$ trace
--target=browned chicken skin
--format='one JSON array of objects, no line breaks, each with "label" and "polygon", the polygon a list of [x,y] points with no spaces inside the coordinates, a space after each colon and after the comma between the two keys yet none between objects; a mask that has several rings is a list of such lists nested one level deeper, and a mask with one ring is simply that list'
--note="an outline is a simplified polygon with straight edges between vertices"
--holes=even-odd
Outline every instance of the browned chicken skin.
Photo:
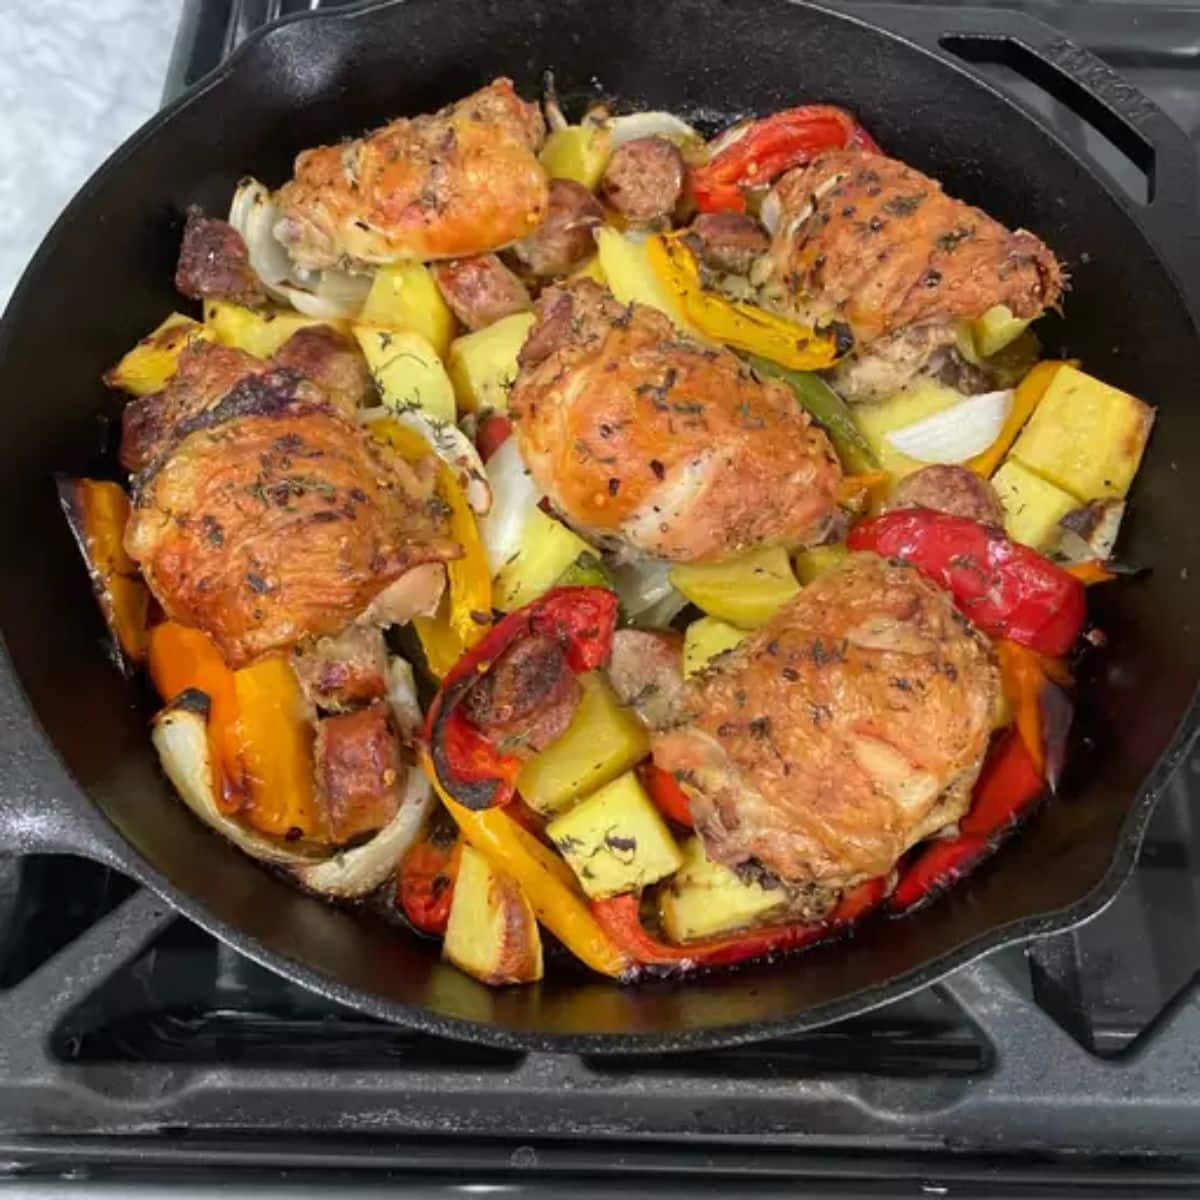
[{"label": "browned chicken skin", "polygon": [[861,347],[915,325],[973,319],[1000,303],[1018,316],[1030,318],[1059,303],[1063,285],[1063,270],[1047,246],[1028,231],[1011,232],[980,210],[946,195],[938,182],[897,160],[852,150],[828,153],[786,175],[777,186],[783,213],[769,253],[768,293],[774,292],[781,305],[810,320],[847,322]]},{"label": "browned chicken skin", "polygon": [[536,156],[546,132],[538,106],[522,101],[509,79],[501,79],[432,115],[396,120],[358,140],[307,150],[297,158],[294,177],[276,196],[283,217],[276,232],[298,265],[309,268],[463,257],[489,252],[525,237],[541,223],[547,212],[547,177]]},{"label": "browned chicken skin", "polygon": [[861,553],[805,588],[766,625],[686,684],[684,724],[654,735],[654,761],[683,781],[709,855],[731,866],[751,864],[782,880],[794,894],[799,910],[816,916],[843,887],[888,873],[906,848],[962,815],[989,740],[1000,680],[987,640],[957,613],[946,594],[911,568]]},{"label": "browned chicken skin", "polygon": [[177,429],[218,404],[242,380],[275,367],[295,373],[294,391],[316,405],[327,401],[348,418],[374,394],[374,386],[360,351],[345,337],[327,325],[304,328],[292,335],[268,362],[240,350],[209,341],[193,340],[180,354],[176,372],[161,392],[132,399],[123,410],[120,462],[131,473],[142,470],[174,441]]},{"label": "browned chicken skin", "polygon": [[169,618],[207,631],[234,668],[268,653],[288,648],[305,637],[336,633],[358,616],[381,591],[419,565],[454,558],[461,550],[446,536],[443,509],[434,496],[432,462],[413,466],[375,451],[358,428],[322,399],[320,391],[288,371],[272,370],[244,377],[220,402],[174,430],[175,445],[135,479],[135,505],[125,544]]},{"label": "browned chicken skin", "polygon": [[594,282],[582,280],[544,292],[536,308],[538,320],[521,352],[521,369],[507,402],[522,454],[536,482],[564,517],[595,536],[616,538],[637,550],[674,561],[715,561],[762,543],[802,545],[820,538],[832,517],[840,469],[825,434],[811,425],[784,384],[760,380],[729,351],[704,346],[681,336],[662,313],[637,303],[625,308]]}]

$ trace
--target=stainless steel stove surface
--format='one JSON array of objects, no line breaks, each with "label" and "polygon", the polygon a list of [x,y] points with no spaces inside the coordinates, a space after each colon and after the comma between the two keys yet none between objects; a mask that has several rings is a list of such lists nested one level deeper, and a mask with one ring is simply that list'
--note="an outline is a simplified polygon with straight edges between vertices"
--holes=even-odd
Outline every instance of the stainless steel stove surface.
[{"label": "stainless steel stove surface", "polygon": [[[808,1035],[701,1055],[621,1058],[526,1055],[427,1038],[344,1010],[255,966],[104,867],[66,857],[0,861],[0,1174],[25,1195],[61,1195],[72,1183],[97,1195],[217,1195],[306,1195],[328,1190],[426,1194],[443,1186],[552,1195],[698,1191],[773,1195],[804,1181],[808,1194],[1136,1195],[1200,1187],[1200,826],[1193,801],[1200,783],[1200,754],[1186,761],[1157,810],[1135,875],[1106,913],[1076,932],[999,953],[902,1002]],[[1200,140],[1200,8],[1156,5],[1024,5],[1115,65]],[[262,22],[318,3],[191,0],[175,51],[169,93],[200,77]],[[1051,117],[1130,188],[1145,187],[1143,176],[1114,148],[1006,67],[979,65]]]}]

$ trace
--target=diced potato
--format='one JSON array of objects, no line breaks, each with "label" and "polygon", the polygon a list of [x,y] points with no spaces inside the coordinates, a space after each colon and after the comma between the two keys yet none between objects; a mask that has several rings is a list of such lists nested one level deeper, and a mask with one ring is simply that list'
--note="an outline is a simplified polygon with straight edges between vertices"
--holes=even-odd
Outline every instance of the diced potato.
[{"label": "diced potato", "polygon": [[547,138],[539,157],[549,176],[573,180],[594,191],[600,181],[612,152],[611,134],[606,127],[598,123],[588,122],[580,125],[570,125],[552,132]]},{"label": "diced potato", "polygon": [[976,352],[980,358],[988,358],[1006,347],[1024,332],[1031,322],[1030,318],[1019,318],[1013,315],[1010,309],[1004,305],[996,305],[972,322],[970,326]]},{"label": "diced potato", "polygon": [[694,836],[683,846],[683,863],[675,875],[661,890],[659,895],[660,913],[665,931],[670,940],[681,943],[765,922],[769,916],[783,907],[785,897],[779,889],[765,889],[760,883],[741,879],[733,870],[707,859],[701,838]]},{"label": "diced potato", "polygon": [[684,632],[683,667],[685,677],[690,677],[704,668],[710,660],[739,644],[747,635],[746,631],[715,617],[703,617],[691,623]]},{"label": "diced potato", "polygon": [[685,318],[679,306],[663,286],[650,263],[644,244],[608,226],[601,226],[595,231],[599,264],[608,286],[618,300],[624,303],[637,302],[651,306],[666,314],[681,331],[692,334],[696,332]]},{"label": "diced potato", "polygon": [[204,304],[205,323],[217,341],[261,358],[270,358],[297,330],[318,325],[330,325],[344,332],[349,328],[346,321],[323,321],[288,309],[276,308],[259,311],[222,300],[206,300]]},{"label": "diced potato", "polygon": [[519,550],[514,558],[501,567],[493,582],[493,606],[503,612],[514,611],[554,587],[564,573],[584,554],[594,555],[592,548],[570,529],[538,508],[532,508],[524,527]]},{"label": "diced potato", "polygon": [[507,408],[507,394],[518,372],[517,357],[536,319],[531,312],[513,313],[482,329],[455,339],[449,347],[446,365],[458,404],[463,411],[472,412],[488,409],[504,413]]},{"label": "diced potato", "polygon": [[603,286],[607,286],[607,281],[598,255],[593,255],[571,273],[568,279],[589,279]]},{"label": "diced potato", "polygon": [[1058,541],[1060,520],[1079,505],[1075,498],[1027,469],[1010,457],[1001,466],[991,480],[1003,507],[1005,516],[1005,530],[1012,539],[1040,550],[1050,549]]},{"label": "diced potato", "polygon": [[855,405],[853,411],[857,424],[876,454],[882,469],[891,472],[897,481],[927,465],[902,453],[887,439],[887,434],[948,408],[965,398],[957,391],[926,379],[877,404]]},{"label": "diced potato", "polygon": [[428,267],[415,261],[384,265],[378,269],[358,318],[362,323],[396,329],[411,329],[421,334],[442,358],[447,354],[455,329],[454,315],[446,303]]},{"label": "diced potato", "polygon": [[355,322],[352,329],[386,405],[396,410],[417,408],[433,419],[453,424],[456,419],[455,392],[438,353],[428,339],[414,329],[396,330]]},{"label": "diced potato", "polygon": [[461,847],[461,858],[443,945],[444,956],[461,970],[491,986],[535,982],[543,977],[542,945],[534,910],[518,884],[511,876],[491,865],[484,856],[468,844]]},{"label": "diced potato", "polygon": [[214,332],[206,326],[183,314],[176,312],[166,318],[162,323],[122,357],[119,362],[104,375],[104,382],[111,387],[118,388],[136,396],[145,396],[161,390],[176,371],[180,353],[193,339],[214,340]]},{"label": "diced potato", "polygon": [[745,629],[756,628],[766,623],[775,612],[800,590],[786,552],[781,546],[756,549],[719,564],[679,564],[670,570],[670,581],[684,596],[707,613]]},{"label": "diced potato", "polygon": [[674,872],[682,862],[680,851],[658,811],[633,773],[628,771],[588,797],[547,827],[546,834],[576,873],[585,893],[595,900],[643,888]]},{"label": "diced potato", "polygon": [[1108,385],[1070,365],[1062,365],[1055,374],[1039,404],[1010,452],[1020,463],[1084,502],[1125,496],[1138,468],[1155,418],[1154,409],[1137,398]]},{"label": "diced potato", "polygon": [[807,585],[841,563],[850,552],[844,543],[836,543],[827,545],[816,546],[797,552],[794,557],[793,562],[795,573],[801,584]]},{"label": "diced potato", "polygon": [[633,711],[620,705],[608,682],[601,674],[594,672],[579,677],[582,692],[579,704],[567,730],[544,750],[525,764],[518,778],[518,790],[527,803],[545,816],[554,817],[567,809],[574,800],[609,782],[630,768],[649,752],[649,740],[645,727]]}]

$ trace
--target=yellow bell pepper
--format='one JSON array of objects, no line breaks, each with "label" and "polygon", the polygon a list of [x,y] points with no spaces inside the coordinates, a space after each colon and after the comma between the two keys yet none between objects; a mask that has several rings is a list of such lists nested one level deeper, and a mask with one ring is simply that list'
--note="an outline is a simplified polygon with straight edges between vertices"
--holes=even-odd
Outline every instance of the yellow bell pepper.
[{"label": "yellow bell pepper", "polygon": [[795,370],[814,371],[830,367],[840,357],[837,340],[832,333],[822,333],[750,304],[734,301],[703,289],[698,263],[688,246],[677,236],[653,235],[646,242],[647,257],[660,283],[674,297],[688,319],[704,336]]},{"label": "yellow bell pepper", "polygon": [[466,841],[492,863],[516,879],[532,905],[539,921],[586,965],[605,976],[620,977],[634,964],[595,921],[568,865],[499,808],[474,811],[454,801],[441,787],[427,751],[421,750],[421,763],[437,794],[458,825]]},{"label": "yellow bell pepper", "polygon": [[1015,390],[1013,406],[996,440],[985,450],[964,464],[968,468],[985,479],[990,478],[1043,397],[1059,368],[1066,364],[1060,360],[1046,360],[1036,364],[1021,381]]},{"label": "yellow bell pepper", "polygon": [[[475,517],[452,469],[440,459],[435,489],[449,510],[449,530],[451,537],[462,546],[463,556],[447,564],[448,597],[435,617],[417,617],[414,623],[431,671],[441,677],[464,652],[480,640],[490,625],[492,606],[491,576]],[[407,461],[419,460],[433,453],[429,444],[419,433],[385,416],[369,423],[368,429],[375,438],[388,444]]]}]

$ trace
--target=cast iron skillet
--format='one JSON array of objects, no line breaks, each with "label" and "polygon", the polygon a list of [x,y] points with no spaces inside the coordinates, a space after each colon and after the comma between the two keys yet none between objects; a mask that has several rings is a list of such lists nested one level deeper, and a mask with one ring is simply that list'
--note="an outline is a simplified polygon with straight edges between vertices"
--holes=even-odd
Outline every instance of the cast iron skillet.
[{"label": "cast iron skillet", "polygon": [[[22,282],[0,329],[0,425],[6,445],[0,502],[0,625],[8,653],[0,667],[1,843],[12,852],[66,851],[105,861],[161,893],[183,913],[260,962],[342,1002],[429,1032],[506,1046],[615,1052],[704,1048],[811,1028],[901,996],[997,945],[1078,923],[1104,907],[1130,869],[1156,796],[1198,724],[1193,699],[1200,673],[1200,524],[1187,516],[1200,455],[1195,383],[1200,361],[1196,164],[1184,134],[1103,65],[1028,18],[991,10],[854,8],[852,16],[782,0],[640,0],[623,3],[411,0],[291,21],[251,40],[229,63],[148,124],[95,175],[56,224]],[[114,670],[86,579],[55,502],[52,472],[111,473],[100,423],[118,410],[99,382],[101,370],[180,302],[170,286],[183,209],[193,201],[221,213],[242,171],[279,183],[298,149],[366,128],[393,114],[427,111],[505,73],[532,97],[549,66],[568,99],[602,88],[632,105],[723,116],[821,99],[853,108],[888,151],[943,179],[949,191],[1042,235],[1071,268],[1067,320],[1046,330],[1049,351],[1069,347],[1093,372],[1158,404],[1160,421],[1137,486],[1122,553],[1153,573],[1093,594],[1093,610],[1111,643],[1083,684],[1077,741],[1062,791],[1017,841],[941,902],[912,919],[868,924],[851,945],[829,945],[792,959],[699,980],[623,987],[566,972],[535,987],[491,991],[439,962],[436,949],[299,894],[197,824],[160,776],[146,732],[150,698]],[[1025,113],[952,59],[1004,61],[1056,95],[1122,147],[1150,178],[1151,200],[1137,205]]]}]

